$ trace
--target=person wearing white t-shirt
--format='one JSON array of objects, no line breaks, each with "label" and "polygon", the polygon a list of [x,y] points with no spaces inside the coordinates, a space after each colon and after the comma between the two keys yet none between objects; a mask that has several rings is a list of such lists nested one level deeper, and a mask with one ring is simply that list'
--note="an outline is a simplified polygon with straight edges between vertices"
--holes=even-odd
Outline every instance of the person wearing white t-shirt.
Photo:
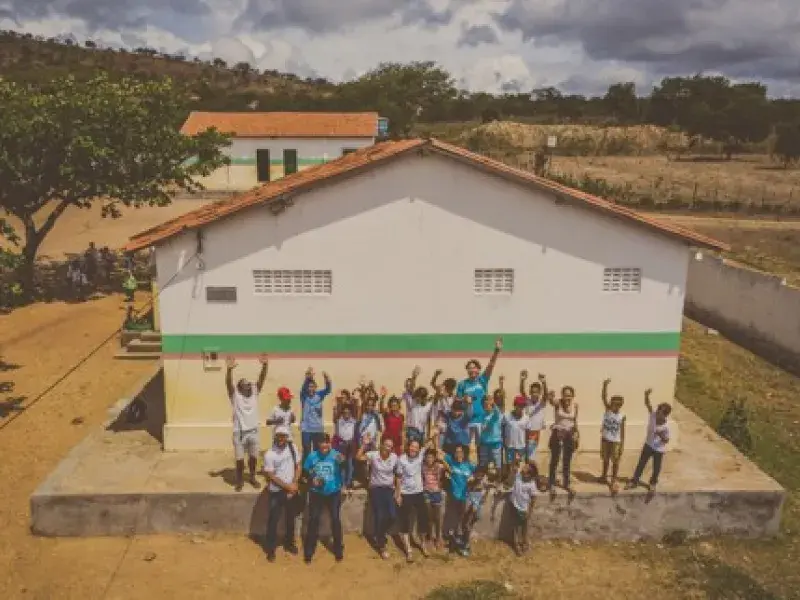
[{"label": "person wearing white t-shirt", "polygon": [[528,462],[534,463],[542,432],[546,427],[545,415],[549,392],[545,375],[540,373],[535,382],[531,383],[526,391],[526,386],[529,374],[527,370],[521,370],[520,375],[520,395],[527,400],[525,412],[529,419],[529,424],[526,448],[527,455],[523,458]]},{"label": "person wearing white t-shirt", "polygon": [[528,550],[528,525],[538,491],[537,484],[537,474],[535,465],[523,463],[520,467],[515,479],[514,484],[508,497],[511,510],[515,517],[513,525],[513,539],[515,552],[520,556]]},{"label": "person wearing white t-shirt", "polygon": [[387,534],[396,518],[395,489],[395,471],[398,461],[398,457],[394,450],[394,441],[390,438],[384,438],[378,451],[364,452],[362,445],[355,457],[359,460],[366,461],[369,467],[369,501],[373,515],[375,546],[382,559],[388,559],[389,555],[386,548]]},{"label": "person wearing white t-shirt", "polygon": [[432,402],[433,406],[431,413],[431,423],[438,433],[438,439],[434,439],[438,448],[442,448],[444,444],[445,433],[447,417],[456,398],[455,392],[458,382],[453,378],[446,378],[442,384],[438,384],[438,380],[443,372],[441,369],[436,369],[430,383],[431,387],[434,391],[434,394]]},{"label": "person wearing white t-shirt", "polygon": [[396,489],[395,500],[399,507],[400,519],[400,530],[407,561],[412,562],[411,539],[414,522],[416,522],[416,531],[419,541],[413,541],[421,550],[423,556],[427,556],[427,550],[424,544],[428,534],[428,512],[423,491],[422,467],[423,459],[420,443],[416,440],[410,440],[407,445],[407,452],[398,459],[396,467]]},{"label": "person wearing white t-shirt", "polygon": [[[602,471],[601,481],[609,486],[613,495],[618,491],[617,483],[620,460],[624,449],[626,417],[621,411],[624,401],[623,396],[615,395],[608,399],[608,386],[611,380],[606,378],[603,383],[601,398],[605,408],[601,428],[601,449]],[[609,465],[611,469],[611,480],[608,479]]]},{"label": "person wearing white t-shirt", "polygon": [[268,560],[274,563],[277,544],[277,530],[280,517],[284,515],[285,525],[284,549],[291,554],[295,555],[299,553],[295,541],[295,517],[294,502],[298,493],[298,483],[302,470],[302,465],[296,449],[290,439],[290,429],[282,424],[275,429],[275,445],[265,453],[263,471],[269,483],[269,499],[268,520],[265,546]]},{"label": "person wearing white t-shirt", "polygon": [[649,460],[653,458],[653,469],[650,480],[649,487],[651,493],[655,492],[663,462],[663,457],[670,439],[670,429],[668,418],[671,413],[672,407],[667,403],[661,403],[654,411],[650,398],[652,390],[648,388],[645,392],[645,405],[650,414],[648,424],[647,437],[631,481],[626,485],[626,489],[632,489],[638,487],[642,474]]},{"label": "person wearing white t-shirt", "polygon": [[527,446],[529,433],[532,427],[530,417],[526,414],[527,400],[524,396],[519,395],[514,399],[513,410],[504,416],[502,424],[503,434],[503,445],[505,449],[505,454],[503,464],[503,481],[508,480],[515,465],[527,461]]},{"label": "person wearing white t-shirt", "polygon": [[273,437],[275,436],[278,428],[285,427],[288,433],[290,443],[292,440],[291,431],[291,427],[296,421],[296,416],[291,407],[291,401],[293,397],[291,390],[287,387],[280,387],[277,391],[277,396],[279,403],[273,410],[269,418],[267,419],[266,424],[273,427]]},{"label": "person wearing white t-shirt", "polygon": [[243,377],[234,386],[233,379],[233,372],[237,365],[235,358],[231,356],[226,359],[226,387],[232,410],[233,433],[232,437],[236,463],[236,480],[235,487],[236,491],[242,491],[244,479],[244,458],[247,453],[250,477],[249,482],[254,488],[259,489],[260,485],[256,478],[257,459],[259,451],[259,432],[260,422],[258,400],[266,379],[268,368],[268,357],[264,354],[259,357],[261,369],[256,385]]}]

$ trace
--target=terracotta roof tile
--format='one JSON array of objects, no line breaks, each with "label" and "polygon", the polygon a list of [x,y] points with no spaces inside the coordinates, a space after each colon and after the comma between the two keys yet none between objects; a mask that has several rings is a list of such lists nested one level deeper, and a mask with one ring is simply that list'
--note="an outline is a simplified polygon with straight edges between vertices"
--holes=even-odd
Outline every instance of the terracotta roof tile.
[{"label": "terracotta roof tile", "polygon": [[410,139],[381,143],[361,149],[325,164],[314,166],[248,191],[202,207],[131,237],[125,249],[133,251],[155,245],[186,230],[198,228],[250,207],[268,203],[288,194],[299,192],[345,177],[352,176],[383,162],[413,150],[426,149],[461,161],[492,174],[551,193],[566,201],[590,208],[682,241],[690,245],[720,250],[729,250],[726,244],[681,227],[663,222],[649,216],[592,195],[565,186],[453,145],[436,140]]},{"label": "terracotta roof tile", "polygon": [[191,112],[180,131],[185,134],[193,135],[215,126],[220,131],[236,137],[292,137],[297,138],[320,137],[376,137],[378,114],[373,112],[363,113],[320,113],[288,112]]}]

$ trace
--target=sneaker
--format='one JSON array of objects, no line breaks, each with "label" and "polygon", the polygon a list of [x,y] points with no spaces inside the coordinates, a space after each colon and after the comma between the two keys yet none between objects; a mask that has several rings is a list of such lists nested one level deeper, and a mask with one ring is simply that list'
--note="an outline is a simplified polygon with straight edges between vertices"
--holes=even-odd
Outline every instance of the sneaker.
[{"label": "sneaker", "polygon": [[384,560],[385,560],[389,559],[389,555],[386,549],[382,549],[381,551],[380,549],[379,556]]},{"label": "sneaker", "polygon": [[410,551],[406,553],[406,562],[408,563],[412,563],[414,559],[413,560],[413,555],[411,551]]},{"label": "sneaker", "polygon": [[249,480],[250,485],[255,489],[260,489],[261,485],[259,481],[254,477],[256,476],[250,476]]},{"label": "sneaker", "polygon": [[634,489],[639,486],[639,482],[638,481],[634,481],[632,480],[627,483],[624,488],[626,490],[630,490]]},{"label": "sneaker", "polygon": [[344,557],[343,556],[342,554],[339,554],[335,556],[335,560],[337,563],[342,562]]},{"label": "sneaker", "polygon": [[471,554],[471,548],[467,545],[468,546],[464,546],[460,549],[460,553],[462,557],[469,557]]},{"label": "sneaker", "polygon": [[234,488],[236,492],[241,492],[244,484],[242,480],[237,480]]},{"label": "sneaker", "polygon": [[308,565],[310,565],[312,561],[312,557],[305,556],[304,559],[304,563]]},{"label": "sneaker", "polygon": [[267,558],[268,562],[273,563],[275,562],[276,558],[275,552],[270,552],[267,554]]}]

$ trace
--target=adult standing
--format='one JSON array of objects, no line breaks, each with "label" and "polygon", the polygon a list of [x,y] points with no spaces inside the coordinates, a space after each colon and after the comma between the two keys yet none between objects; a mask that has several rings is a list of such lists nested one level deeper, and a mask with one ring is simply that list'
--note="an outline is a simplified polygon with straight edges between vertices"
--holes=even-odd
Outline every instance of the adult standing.
[{"label": "adult standing", "polygon": [[317,449],[309,453],[303,464],[303,468],[306,473],[311,485],[308,496],[308,522],[304,544],[304,561],[310,563],[315,552],[318,540],[320,519],[324,508],[329,512],[333,542],[333,552],[337,562],[343,560],[343,540],[341,518],[341,494],[342,482],[341,465],[343,458],[341,454],[332,448],[330,435],[324,433],[319,437]]},{"label": "adult standing", "polygon": [[259,394],[263,388],[266,379],[268,368],[268,359],[267,355],[260,355],[261,370],[256,385],[242,377],[234,386],[233,379],[233,372],[237,365],[235,357],[227,357],[226,382],[227,391],[232,410],[233,433],[232,437],[236,463],[236,491],[242,491],[244,478],[244,459],[247,454],[250,477],[248,482],[256,489],[260,488],[260,484],[256,479],[256,470],[259,447],[259,429],[260,425],[259,410]]},{"label": "adult standing", "polygon": [[[400,514],[400,530],[407,561],[412,562],[412,554],[411,545],[412,541],[419,547],[423,556],[427,556],[425,541],[429,534],[429,525],[428,510],[423,492],[423,482],[422,473],[423,457],[419,441],[411,439],[407,444],[406,452],[398,460],[396,468],[397,479],[396,500]],[[419,539],[414,542],[413,538],[414,522],[416,522],[416,532]]]},{"label": "adult standing", "polygon": [[549,485],[551,498],[555,498],[556,473],[560,458],[562,462],[563,486],[571,499],[576,494],[570,484],[571,464],[572,458],[577,446],[578,436],[577,424],[578,414],[578,405],[575,399],[574,387],[564,386],[561,392],[561,398],[557,401],[553,401],[554,411],[554,423],[552,427],[549,445],[550,452],[549,475]]},{"label": "adult standing", "polygon": [[378,451],[363,452],[363,447],[359,449],[357,456],[359,460],[366,460],[369,467],[369,500],[373,515],[375,546],[381,557],[387,560],[389,556],[386,547],[388,532],[396,518],[395,489],[395,471],[398,461],[398,457],[394,450],[394,441],[390,438],[384,438]]},{"label": "adult standing", "polygon": [[470,438],[475,440],[476,448],[479,447],[481,431],[485,413],[483,401],[488,393],[489,382],[498,357],[502,349],[502,338],[497,338],[494,351],[485,370],[481,373],[481,363],[476,359],[470,359],[466,364],[467,378],[460,381],[456,389],[456,397],[461,398],[468,396],[472,399],[472,414],[469,427],[470,433]]},{"label": "adult standing", "polygon": [[275,553],[277,545],[277,530],[279,520],[282,514],[285,519],[284,549],[291,554],[296,555],[298,551],[295,541],[295,503],[298,492],[298,483],[302,470],[302,466],[296,450],[290,440],[290,432],[288,427],[280,424],[275,430],[275,442],[272,448],[265,453],[263,470],[269,482],[269,507],[266,540],[267,559],[271,562],[275,562]]},{"label": "adult standing", "polygon": [[319,442],[324,433],[323,404],[326,397],[330,394],[332,387],[331,381],[327,373],[322,373],[325,384],[324,388],[318,389],[314,376],[314,369],[309,367],[305,375],[300,394],[302,414],[300,427],[301,431],[303,457],[304,461],[313,450],[317,450]]}]

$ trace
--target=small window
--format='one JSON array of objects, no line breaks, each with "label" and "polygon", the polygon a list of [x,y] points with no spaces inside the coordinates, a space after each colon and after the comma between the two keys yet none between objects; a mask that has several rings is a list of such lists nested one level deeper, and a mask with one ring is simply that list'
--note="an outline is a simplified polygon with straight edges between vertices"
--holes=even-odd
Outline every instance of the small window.
[{"label": "small window", "polygon": [[289,175],[298,172],[298,157],[296,149],[285,149],[283,152],[284,176]]},{"label": "small window", "polygon": [[344,156],[357,151],[357,149],[355,148],[343,148],[342,151],[342,156]]},{"label": "small window", "polygon": [[641,268],[626,267],[624,268],[605,268],[603,279],[603,292],[641,292]]},{"label": "small window", "polygon": [[222,363],[220,355],[219,348],[204,348],[202,351],[202,357],[204,370],[221,370],[222,366]]},{"label": "small window", "polygon": [[474,274],[474,293],[481,295],[506,295],[513,293],[514,281],[514,269],[475,269]]},{"label": "small window", "polygon": [[304,295],[308,296],[323,295],[330,295],[332,291],[332,272],[328,270],[253,270],[255,295]]},{"label": "small window", "polygon": [[220,303],[233,303],[237,302],[237,287],[206,287],[206,298],[207,302]]}]

